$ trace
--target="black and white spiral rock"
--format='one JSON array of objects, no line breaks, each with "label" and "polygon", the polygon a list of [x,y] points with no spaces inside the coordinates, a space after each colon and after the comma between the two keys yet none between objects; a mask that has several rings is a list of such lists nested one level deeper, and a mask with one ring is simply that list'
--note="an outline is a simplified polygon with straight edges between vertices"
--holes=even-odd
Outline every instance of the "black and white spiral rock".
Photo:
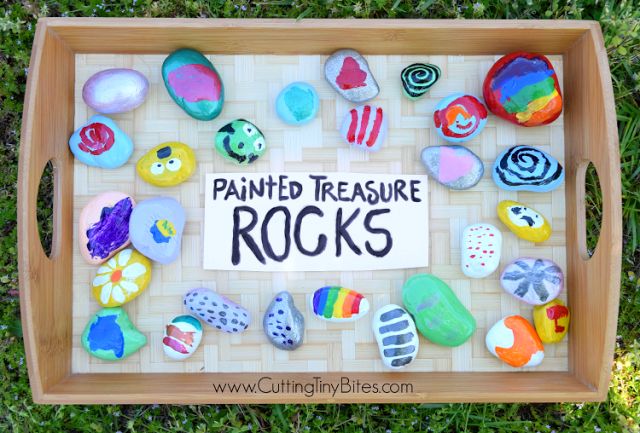
[{"label": "black and white spiral rock", "polygon": [[404,68],[401,74],[401,78],[404,94],[411,99],[417,99],[426,93],[437,81],[441,75],[441,71],[438,66],[430,64],[415,63]]},{"label": "black and white spiral rock", "polygon": [[500,154],[493,165],[492,176],[495,182],[501,189],[517,191],[521,190],[525,191],[542,192],[550,191],[560,186],[564,178],[564,171],[562,166],[555,158],[541,150],[533,147],[520,145],[509,148]]}]

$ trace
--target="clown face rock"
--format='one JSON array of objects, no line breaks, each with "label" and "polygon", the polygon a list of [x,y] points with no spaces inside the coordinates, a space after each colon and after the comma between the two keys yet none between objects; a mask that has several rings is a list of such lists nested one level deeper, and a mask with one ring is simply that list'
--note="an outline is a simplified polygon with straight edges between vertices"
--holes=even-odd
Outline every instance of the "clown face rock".
[{"label": "clown face rock", "polygon": [[176,317],[165,326],[163,339],[162,341],[164,353],[170,358],[176,360],[184,360],[191,356],[197,349],[201,341],[203,333],[203,329],[201,323],[194,317],[190,315],[181,315]]},{"label": "clown face rock", "polygon": [[492,225],[483,223],[469,225],[464,229],[461,239],[461,265],[463,273],[469,277],[474,278],[483,278],[494,272],[498,267],[500,260],[502,244],[502,236],[500,231]]},{"label": "clown face rock", "polygon": [[512,367],[533,367],[539,365],[542,361],[544,357],[544,349],[541,341],[532,325],[524,318],[518,315],[506,317],[495,324],[488,332],[485,340],[487,348],[492,354]]},{"label": "clown face rock", "polygon": [[265,138],[261,131],[252,123],[243,119],[237,119],[220,128],[215,137],[215,145],[216,149],[221,156],[229,161],[239,165],[247,165],[253,162],[257,159],[265,152],[266,148]]},{"label": "clown face rock", "polygon": [[488,113],[484,105],[475,96],[460,93],[456,93],[442,100],[436,105],[434,113],[434,122],[438,135],[449,142],[460,143],[471,139],[480,133],[486,124]]}]

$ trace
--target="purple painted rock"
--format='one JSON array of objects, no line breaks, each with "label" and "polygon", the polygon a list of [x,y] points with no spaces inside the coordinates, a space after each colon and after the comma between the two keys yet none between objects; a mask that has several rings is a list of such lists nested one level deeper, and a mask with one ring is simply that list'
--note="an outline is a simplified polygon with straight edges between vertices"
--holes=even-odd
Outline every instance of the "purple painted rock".
[{"label": "purple painted rock", "polygon": [[121,113],[133,110],[143,103],[148,92],[149,84],[145,76],[139,72],[132,69],[120,68],[114,68],[101,71],[91,76],[87,81],[83,87],[82,96],[85,103],[97,112],[105,114]]},{"label": "purple painted rock", "polygon": [[246,309],[227,298],[211,290],[204,288],[197,288],[191,290],[184,295],[183,304],[186,311],[198,318],[210,326],[222,331],[229,333],[240,333],[247,329],[251,320],[250,314]]},{"label": "purple painted rock", "polygon": [[542,305],[551,301],[556,298],[562,289],[564,280],[563,273],[559,266],[551,260],[536,258],[521,257],[506,265],[500,277],[500,281],[501,285],[506,292],[527,303],[533,305]]}]

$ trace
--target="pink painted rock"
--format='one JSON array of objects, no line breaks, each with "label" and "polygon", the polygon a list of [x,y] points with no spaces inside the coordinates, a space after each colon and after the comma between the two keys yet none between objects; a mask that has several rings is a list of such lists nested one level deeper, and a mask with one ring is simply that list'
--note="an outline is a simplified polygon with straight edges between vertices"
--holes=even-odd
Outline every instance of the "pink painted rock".
[{"label": "pink painted rock", "polygon": [[429,176],[439,183],[451,189],[458,190],[463,190],[468,189],[476,185],[482,177],[484,172],[484,167],[481,159],[470,150],[463,146],[459,145],[449,145],[447,146],[436,146],[426,147],[421,154],[421,158]]},{"label": "pink painted rock", "polygon": [[83,87],[82,94],[83,99],[87,105],[99,113],[108,114],[121,113],[133,110],[143,103],[148,92],[149,85],[148,81],[144,75],[136,70],[123,68],[114,68],[101,71],[91,76],[87,81]]}]

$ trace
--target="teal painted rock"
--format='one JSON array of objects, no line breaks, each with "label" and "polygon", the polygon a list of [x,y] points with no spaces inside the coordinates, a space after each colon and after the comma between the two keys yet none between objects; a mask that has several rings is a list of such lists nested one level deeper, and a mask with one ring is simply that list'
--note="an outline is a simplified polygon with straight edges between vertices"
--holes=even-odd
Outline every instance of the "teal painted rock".
[{"label": "teal painted rock", "polygon": [[112,119],[101,115],[94,115],[87,122],[77,129],[69,139],[69,147],[77,160],[87,165],[109,169],[117,168],[125,164],[130,157],[133,151],[133,142],[117,125]]},{"label": "teal painted rock", "polygon": [[197,51],[192,49],[181,49],[174,52],[165,59],[162,66],[162,74],[165,85],[172,99],[188,114],[192,117],[199,120],[212,120],[220,114],[224,101],[224,88],[220,76],[213,65],[207,58]]},{"label": "teal painted rock", "polygon": [[283,122],[292,125],[301,125],[310,122],[316,116],[319,106],[319,98],[317,93],[313,86],[303,82],[294,82],[285,87],[279,94],[276,100],[276,112]]},{"label": "teal painted rock", "polygon": [[144,334],[140,333],[135,327],[128,317],[126,311],[120,307],[105,308],[97,312],[88,323],[82,335],[81,340],[83,346],[88,353],[98,358],[110,361],[114,361],[126,358],[136,352],[146,344],[147,340]]},{"label": "teal painted rock", "polygon": [[469,339],[476,329],[476,321],[469,311],[462,304],[451,289],[445,282],[430,274],[416,274],[408,279],[404,285],[402,294],[405,307],[414,318],[416,326],[421,334],[434,343],[445,346],[459,346]]},{"label": "teal painted rock", "polygon": [[244,119],[237,119],[221,127],[215,136],[215,145],[216,149],[221,156],[230,161],[239,165],[247,165],[253,162],[265,152],[266,148],[265,138],[261,131],[252,123]]}]

